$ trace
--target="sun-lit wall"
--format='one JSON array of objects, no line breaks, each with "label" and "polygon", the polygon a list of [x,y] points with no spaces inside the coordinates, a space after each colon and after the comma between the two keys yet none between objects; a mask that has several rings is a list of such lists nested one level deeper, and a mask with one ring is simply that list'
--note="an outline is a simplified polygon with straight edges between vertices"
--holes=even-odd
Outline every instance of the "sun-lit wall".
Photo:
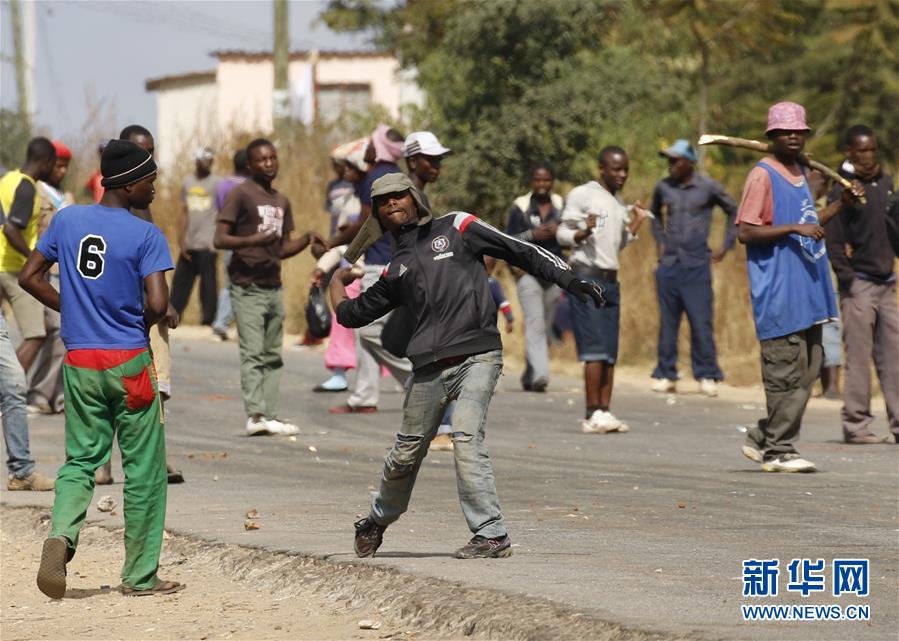
[{"label": "sun-lit wall", "polygon": [[[252,131],[270,132],[273,127],[272,109],[274,73],[270,54],[246,52],[217,52],[218,65],[214,72],[187,74],[147,81],[147,89],[156,93],[158,104],[157,148],[160,165],[171,167],[181,152],[200,143],[195,133],[207,138],[224,138],[231,134]],[[364,103],[383,105],[394,118],[401,118],[404,105],[422,105],[423,94],[416,84],[414,71],[401,70],[394,56],[375,53],[342,53],[329,52],[320,54],[292,53],[288,67],[292,115],[297,119],[315,118],[314,106],[318,93],[342,86],[353,88],[357,104],[367,94]],[[315,60],[315,76],[309,72]]]}]

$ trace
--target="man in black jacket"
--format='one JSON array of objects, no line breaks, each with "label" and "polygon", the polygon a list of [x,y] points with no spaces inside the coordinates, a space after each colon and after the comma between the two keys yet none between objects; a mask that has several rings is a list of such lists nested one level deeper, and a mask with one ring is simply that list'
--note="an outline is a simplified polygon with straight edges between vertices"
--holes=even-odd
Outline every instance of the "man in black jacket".
[{"label": "man in black jacket", "polygon": [[447,404],[456,400],[453,437],[457,484],[463,512],[474,538],[455,553],[456,558],[505,557],[511,555],[511,544],[499,507],[492,465],[485,443],[485,422],[488,406],[503,365],[501,340],[496,325],[496,306],[491,297],[483,257],[491,255],[558,285],[584,301],[591,297],[598,305],[604,302],[601,287],[576,279],[563,261],[546,250],[504,234],[470,214],[454,211],[435,220],[412,181],[403,174],[388,174],[372,184],[372,214],[395,239],[396,251],[380,280],[354,300],[347,299],[343,285],[354,278],[347,269],[340,270],[331,281],[330,297],[339,322],[346,327],[361,327],[397,308],[406,322],[403,336],[384,336],[385,343],[408,338],[404,352],[413,364],[413,379],[406,396],[402,429],[385,461],[382,479],[368,517],[356,523],[355,550],[359,557],[373,556],[382,542],[383,531],[406,511],[416,477]]},{"label": "man in black jacket", "polygon": [[[898,255],[890,240],[890,199],[893,188],[893,178],[883,171],[878,160],[877,141],[873,130],[863,124],[848,128],[844,138],[846,159],[839,172],[846,178],[862,184],[867,202],[843,204],[838,214],[825,226],[827,252],[839,283],[841,312],[845,350],[845,367],[842,420],[844,442],[851,444],[875,444],[885,442],[869,428],[874,419],[871,409],[871,365],[872,355],[883,393],[890,430],[899,441],[899,307],[896,300],[897,277],[893,264]],[[835,185],[827,202],[840,201],[842,187]]]}]

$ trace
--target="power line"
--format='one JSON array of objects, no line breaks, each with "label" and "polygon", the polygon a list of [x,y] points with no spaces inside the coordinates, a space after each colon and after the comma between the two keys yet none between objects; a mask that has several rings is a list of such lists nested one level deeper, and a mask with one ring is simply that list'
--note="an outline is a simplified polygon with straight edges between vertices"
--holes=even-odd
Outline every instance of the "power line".
[{"label": "power line", "polygon": [[183,3],[166,3],[165,7],[152,3],[141,4],[137,3],[110,3],[88,2],[81,0],[72,0],[66,5],[108,14],[112,13],[142,24],[155,24],[166,25],[178,30],[193,34],[200,32],[242,42],[267,49],[271,46],[272,34],[267,32],[233,23],[185,7]]}]

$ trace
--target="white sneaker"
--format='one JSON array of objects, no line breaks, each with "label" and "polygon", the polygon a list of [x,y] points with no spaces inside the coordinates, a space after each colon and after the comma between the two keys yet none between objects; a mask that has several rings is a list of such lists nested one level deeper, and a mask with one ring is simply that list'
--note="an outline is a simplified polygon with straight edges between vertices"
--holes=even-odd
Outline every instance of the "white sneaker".
[{"label": "white sneaker", "polygon": [[600,434],[605,433],[616,432],[623,433],[629,431],[628,425],[622,422],[609,412],[596,409],[589,419],[582,421],[582,432],[587,433],[595,433]]},{"label": "white sneaker", "polygon": [[701,379],[699,383],[701,393],[709,397],[716,397],[718,394],[718,387],[717,382],[713,379]]},{"label": "white sneaker", "polygon": [[660,379],[654,379],[651,388],[652,391],[660,393],[674,393],[676,390],[676,381],[671,379],[662,378]]},{"label": "white sneaker", "polygon": [[248,436],[265,435],[270,433],[269,429],[264,419],[253,419],[252,417],[248,417],[246,425],[246,432]]},{"label": "white sneaker", "polygon": [[816,465],[794,453],[790,453],[762,464],[761,469],[765,472],[778,472],[801,473],[816,472]]},{"label": "white sneaker", "polygon": [[295,435],[300,433],[299,427],[291,423],[282,421],[278,419],[263,419],[264,422],[269,433],[280,435]]}]

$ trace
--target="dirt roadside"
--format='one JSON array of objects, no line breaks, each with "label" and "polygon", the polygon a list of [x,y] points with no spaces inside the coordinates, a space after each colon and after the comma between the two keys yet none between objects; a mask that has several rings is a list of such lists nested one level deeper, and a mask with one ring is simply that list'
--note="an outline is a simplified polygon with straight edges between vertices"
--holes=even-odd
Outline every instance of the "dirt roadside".
[{"label": "dirt roadside", "polygon": [[[253,569],[249,566],[242,581],[224,573],[201,554],[188,555],[185,549],[166,541],[159,575],[187,584],[185,591],[170,596],[125,598],[116,591],[123,554],[121,532],[90,525],[85,527],[77,555],[69,567],[67,598],[56,601],[48,599],[36,589],[35,579],[47,526],[38,510],[4,508],[0,509],[2,553],[2,621],[0,635],[4,641],[39,639],[177,639],[181,640],[234,639],[342,639],[419,638],[402,630],[381,614],[328,599],[313,591],[275,590],[254,583],[249,577]],[[383,622],[379,630],[360,630],[358,624],[361,619],[374,619]]]},{"label": "dirt roadside", "polygon": [[[464,587],[452,583],[405,575],[388,569],[360,564],[341,564],[278,553],[206,542],[166,533],[159,576],[185,583],[187,589],[175,595],[125,598],[117,590],[123,554],[121,530],[86,524],[76,557],[68,566],[68,589],[64,600],[49,600],[37,590],[35,583],[42,543],[48,530],[49,515],[41,509],[0,506],[0,614],[0,639],[7,641],[42,639],[59,640],[155,640],[202,641],[223,639],[284,640],[389,639],[400,641],[459,639],[525,640],[681,641],[682,637],[649,634],[591,619],[541,600]],[[379,623],[378,629],[360,629],[363,619]]]}]

